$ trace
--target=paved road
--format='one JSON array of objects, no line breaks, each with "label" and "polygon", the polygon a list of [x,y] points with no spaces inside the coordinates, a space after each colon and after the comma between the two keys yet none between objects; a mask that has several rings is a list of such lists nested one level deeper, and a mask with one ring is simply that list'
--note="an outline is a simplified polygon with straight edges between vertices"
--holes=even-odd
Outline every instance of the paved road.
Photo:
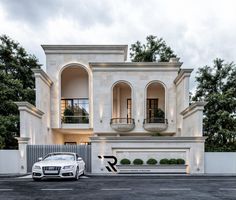
[{"label": "paved road", "polygon": [[172,200],[176,199],[181,200],[187,199],[204,200],[236,200],[236,177],[183,177],[185,176],[177,177],[166,177],[163,176],[159,177],[83,177],[78,181],[52,180],[38,182],[34,182],[29,178],[0,178],[0,200],[11,199],[23,200],[32,199],[36,200],[43,199],[47,200],[52,199],[68,200],[71,199],[87,200],[91,199],[100,200],[104,200],[108,199],[115,200]]}]

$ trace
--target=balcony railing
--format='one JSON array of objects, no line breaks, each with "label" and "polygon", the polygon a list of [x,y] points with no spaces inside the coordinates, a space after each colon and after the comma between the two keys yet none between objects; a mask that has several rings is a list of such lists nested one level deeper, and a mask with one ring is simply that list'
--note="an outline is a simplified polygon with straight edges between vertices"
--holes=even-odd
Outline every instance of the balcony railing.
[{"label": "balcony railing", "polygon": [[167,129],[168,127],[168,120],[163,118],[146,118],[148,119],[144,119],[143,126],[145,130],[152,132],[161,132]]},{"label": "balcony railing", "polygon": [[89,122],[89,115],[85,115],[87,116],[63,116],[62,119],[62,123],[69,124],[88,124]]},{"label": "balcony railing", "polygon": [[127,132],[133,130],[135,126],[135,122],[133,118],[112,118],[110,122],[111,127],[115,130],[118,131],[123,132]]}]

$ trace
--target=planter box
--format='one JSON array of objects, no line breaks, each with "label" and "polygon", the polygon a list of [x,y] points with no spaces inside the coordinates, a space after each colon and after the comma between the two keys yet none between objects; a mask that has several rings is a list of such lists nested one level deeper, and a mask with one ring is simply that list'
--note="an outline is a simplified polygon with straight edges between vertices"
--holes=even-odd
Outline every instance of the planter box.
[{"label": "planter box", "polygon": [[185,174],[186,172],[187,165],[183,165],[179,164],[177,165],[117,165],[118,173],[160,173],[181,174]]}]

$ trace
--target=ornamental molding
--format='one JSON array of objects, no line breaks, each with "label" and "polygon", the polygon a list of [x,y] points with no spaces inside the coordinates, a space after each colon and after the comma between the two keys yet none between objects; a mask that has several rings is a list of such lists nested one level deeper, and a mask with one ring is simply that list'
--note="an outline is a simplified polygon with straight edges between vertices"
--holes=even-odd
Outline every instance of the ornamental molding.
[{"label": "ornamental molding", "polygon": [[28,102],[14,102],[18,107],[18,109],[20,112],[23,111],[27,112],[39,118],[42,118],[42,116],[44,113],[33,105]]}]

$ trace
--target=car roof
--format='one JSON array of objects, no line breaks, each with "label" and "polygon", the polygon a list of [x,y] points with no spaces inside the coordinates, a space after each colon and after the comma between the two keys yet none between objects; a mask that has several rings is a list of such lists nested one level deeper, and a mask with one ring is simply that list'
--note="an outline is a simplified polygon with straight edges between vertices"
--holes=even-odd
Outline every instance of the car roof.
[{"label": "car roof", "polygon": [[72,152],[50,152],[52,153],[48,153],[47,155],[52,154],[52,155],[57,154],[69,154],[76,155],[76,153]]}]

